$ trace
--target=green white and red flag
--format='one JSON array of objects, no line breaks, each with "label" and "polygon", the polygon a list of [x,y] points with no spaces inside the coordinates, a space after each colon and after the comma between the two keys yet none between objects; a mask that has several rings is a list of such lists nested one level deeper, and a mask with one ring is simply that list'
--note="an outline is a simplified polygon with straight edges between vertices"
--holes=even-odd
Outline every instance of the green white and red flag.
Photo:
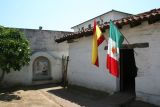
[{"label": "green white and red flag", "polygon": [[114,24],[111,20],[110,22],[110,26],[109,33],[108,44],[107,59],[107,65],[106,63],[107,68],[112,75],[116,77],[119,77],[119,71],[120,73],[119,66],[119,62],[120,52],[119,50],[121,46],[124,39],[124,36],[123,35]]}]

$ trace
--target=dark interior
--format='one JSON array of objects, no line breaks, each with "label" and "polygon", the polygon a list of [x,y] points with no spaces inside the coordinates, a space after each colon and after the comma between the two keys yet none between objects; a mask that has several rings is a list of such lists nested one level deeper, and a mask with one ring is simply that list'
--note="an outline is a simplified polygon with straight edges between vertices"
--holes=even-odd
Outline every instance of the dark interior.
[{"label": "dark interior", "polygon": [[132,49],[121,49],[120,52],[120,91],[123,92],[128,92],[135,93],[135,78],[137,75],[137,68],[135,62],[134,54],[134,50]]}]

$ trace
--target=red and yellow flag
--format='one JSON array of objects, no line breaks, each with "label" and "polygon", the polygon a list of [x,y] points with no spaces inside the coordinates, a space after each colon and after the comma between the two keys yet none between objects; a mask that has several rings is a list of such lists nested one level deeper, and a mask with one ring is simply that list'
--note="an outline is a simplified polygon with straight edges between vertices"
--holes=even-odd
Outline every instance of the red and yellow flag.
[{"label": "red and yellow flag", "polygon": [[104,40],[104,36],[103,36],[101,31],[99,27],[96,23],[96,20],[94,20],[93,36],[92,47],[92,64],[97,65],[95,66],[99,67],[98,54],[98,47]]}]

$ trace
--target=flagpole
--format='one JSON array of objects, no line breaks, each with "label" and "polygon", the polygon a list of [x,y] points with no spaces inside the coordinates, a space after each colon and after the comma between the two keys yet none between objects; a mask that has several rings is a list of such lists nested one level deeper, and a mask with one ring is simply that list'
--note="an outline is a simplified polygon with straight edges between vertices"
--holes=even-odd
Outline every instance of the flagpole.
[{"label": "flagpole", "polygon": [[[127,39],[120,30],[119,31],[122,35],[128,44],[130,44],[128,40]],[[133,50],[136,55],[138,55],[138,53],[134,50]],[[115,27],[118,29],[116,25]]]},{"label": "flagpole", "polygon": [[[130,44],[128,40],[127,39],[120,30],[119,30],[122,34],[127,43]],[[136,55],[138,55],[138,53],[134,50],[133,50]]]}]

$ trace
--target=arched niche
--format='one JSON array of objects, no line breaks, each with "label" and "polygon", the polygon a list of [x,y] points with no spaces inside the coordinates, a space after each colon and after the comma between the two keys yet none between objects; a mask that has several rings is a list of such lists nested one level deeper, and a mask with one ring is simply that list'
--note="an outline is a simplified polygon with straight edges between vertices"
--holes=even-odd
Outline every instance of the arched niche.
[{"label": "arched niche", "polygon": [[33,73],[33,80],[46,80],[51,79],[51,65],[49,59],[43,56],[40,56],[38,57],[34,60],[32,66],[33,64],[32,68],[33,70],[32,69]]},{"label": "arched niche", "polygon": [[[52,54],[51,53],[43,52],[34,52],[33,54],[32,52],[30,63],[28,69],[29,72],[28,75],[30,82],[30,84],[33,84],[38,81],[38,83],[42,81],[41,80],[43,81],[41,82],[46,82],[46,79],[48,82],[48,80],[53,82],[57,82],[61,81],[62,74],[61,69],[62,65],[61,64],[61,59],[59,59]],[[50,75],[45,77],[41,79],[36,77],[35,78],[34,71],[35,73],[34,68],[35,70],[34,66],[37,60],[41,60],[42,57],[42,61],[44,58],[44,60],[49,62],[49,73]]]}]

